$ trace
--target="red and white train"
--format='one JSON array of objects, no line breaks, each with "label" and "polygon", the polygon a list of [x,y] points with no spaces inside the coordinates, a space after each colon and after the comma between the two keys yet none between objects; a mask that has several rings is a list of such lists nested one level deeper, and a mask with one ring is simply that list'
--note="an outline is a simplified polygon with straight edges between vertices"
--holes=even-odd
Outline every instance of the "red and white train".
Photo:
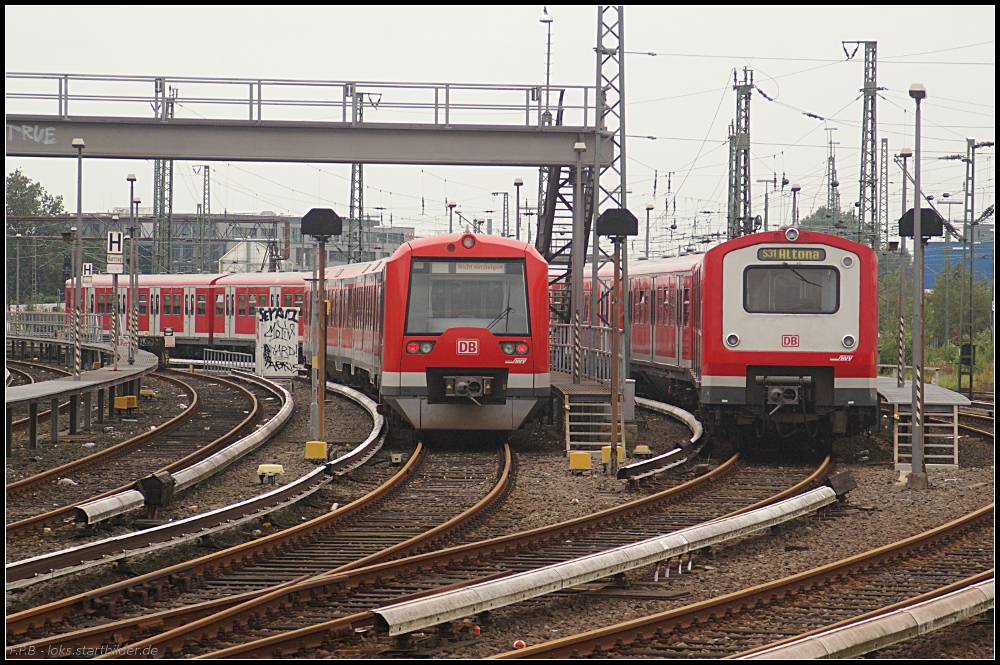
[{"label": "red and white train", "polygon": [[[547,285],[547,265],[535,249],[525,243],[488,235],[457,234],[414,240],[401,246],[390,258],[368,263],[332,266],[326,270],[327,368],[330,375],[351,375],[370,386],[381,399],[419,430],[514,430],[546,403],[550,393]],[[251,273],[220,275],[140,275],[137,302],[139,335],[174,334],[178,354],[196,357],[200,347],[250,350],[256,341],[256,308],[266,306],[302,307],[300,331],[308,347],[313,335],[306,286],[310,273]],[[85,311],[102,315],[104,328],[110,330],[114,299],[111,275],[95,275],[85,295]],[[127,277],[119,279],[120,308],[127,310]],[[71,283],[67,284],[67,302],[72,302]]]},{"label": "red and white train", "polygon": [[[876,385],[878,335],[877,256],[870,248],[841,237],[794,228],[747,235],[721,244],[704,254],[630,263],[627,290],[631,329],[630,371],[645,391],[697,407],[706,426],[729,432],[752,424],[760,435],[772,428],[785,437],[795,432],[845,434],[876,423],[878,404]],[[584,315],[589,318],[590,280],[585,281]],[[613,268],[607,265],[601,277],[610,282]]]}]

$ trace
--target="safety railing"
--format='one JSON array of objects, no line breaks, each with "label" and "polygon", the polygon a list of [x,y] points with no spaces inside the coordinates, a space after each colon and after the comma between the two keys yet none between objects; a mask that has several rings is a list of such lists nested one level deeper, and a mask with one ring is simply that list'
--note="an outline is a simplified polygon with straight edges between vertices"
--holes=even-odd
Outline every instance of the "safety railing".
[{"label": "safety railing", "polygon": [[205,373],[216,375],[229,374],[234,371],[255,372],[255,360],[252,354],[209,349],[203,349],[203,369]]},{"label": "safety railing", "polygon": [[[924,381],[926,382],[930,377],[930,383],[938,386],[940,378],[940,368],[924,366]],[[891,376],[894,378],[898,378],[898,365],[878,364],[878,372],[880,376]],[[912,379],[912,366],[904,366],[904,379]]]},{"label": "safety railing", "polygon": [[415,83],[310,80],[94,75],[7,72],[5,93],[8,113],[56,115],[63,118],[88,116],[153,117],[165,122],[179,118],[269,120],[299,120],[348,123],[365,122],[449,125],[512,125],[534,127],[553,126],[557,108],[563,112],[562,125],[592,130],[595,125],[595,88],[591,86],[570,86]]},{"label": "safety railing", "polygon": [[[5,312],[5,335],[34,337],[68,341],[73,341],[73,319],[71,313],[59,312]],[[83,314],[81,318],[81,342],[93,343],[109,341],[110,333],[102,328],[102,314]]]},{"label": "safety railing", "polygon": [[[609,385],[611,381],[612,356],[611,351],[612,327],[581,325],[580,334],[580,378],[592,380],[602,384]],[[573,374],[574,343],[573,324],[550,324],[550,370],[569,374]],[[623,339],[619,339],[619,375],[623,383],[626,376],[624,346]]]}]

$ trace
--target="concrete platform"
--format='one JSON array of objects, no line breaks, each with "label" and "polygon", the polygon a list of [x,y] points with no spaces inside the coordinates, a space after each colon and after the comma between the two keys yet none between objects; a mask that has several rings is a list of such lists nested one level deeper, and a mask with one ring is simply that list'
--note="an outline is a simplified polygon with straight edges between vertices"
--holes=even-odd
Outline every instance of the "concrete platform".
[{"label": "concrete platform", "polygon": [[[893,405],[912,404],[912,381],[905,381],[903,387],[898,387],[896,378],[891,377],[877,377],[877,390],[880,396],[889,404]],[[971,406],[971,400],[957,392],[932,384],[925,384],[924,397],[925,406],[947,406],[949,412],[951,406]]]}]

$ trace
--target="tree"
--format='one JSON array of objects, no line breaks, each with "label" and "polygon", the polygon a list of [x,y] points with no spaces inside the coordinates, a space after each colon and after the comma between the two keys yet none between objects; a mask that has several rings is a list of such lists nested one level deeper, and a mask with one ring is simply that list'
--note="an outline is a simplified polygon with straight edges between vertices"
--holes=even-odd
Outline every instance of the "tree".
[{"label": "tree", "polygon": [[6,176],[5,186],[6,194],[5,207],[7,216],[54,216],[64,212],[63,199],[62,195],[54,196],[50,195],[40,183],[32,181],[18,169]]},{"label": "tree", "polygon": [[20,220],[15,226],[12,217],[52,217],[64,213],[63,197],[50,195],[40,183],[31,180],[18,169],[6,176],[5,191],[7,266],[7,281],[9,298],[14,299],[17,267],[17,254],[20,253],[20,279],[22,303],[62,300],[63,284],[62,269],[67,250],[61,241],[53,241],[41,236],[57,236],[66,228],[63,222],[36,220]]}]

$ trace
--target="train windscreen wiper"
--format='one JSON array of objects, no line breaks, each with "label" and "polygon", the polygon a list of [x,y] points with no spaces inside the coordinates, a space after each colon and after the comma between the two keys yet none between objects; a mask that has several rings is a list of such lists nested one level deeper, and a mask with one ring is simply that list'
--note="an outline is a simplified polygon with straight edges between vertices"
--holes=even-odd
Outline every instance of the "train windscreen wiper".
[{"label": "train windscreen wiper", "polygon": [[495,317],[487,326],[487,330],[489,330],[497,323],[502,319],[509,316],[509,313],[513,311],[513,307],[509,306]]}]

